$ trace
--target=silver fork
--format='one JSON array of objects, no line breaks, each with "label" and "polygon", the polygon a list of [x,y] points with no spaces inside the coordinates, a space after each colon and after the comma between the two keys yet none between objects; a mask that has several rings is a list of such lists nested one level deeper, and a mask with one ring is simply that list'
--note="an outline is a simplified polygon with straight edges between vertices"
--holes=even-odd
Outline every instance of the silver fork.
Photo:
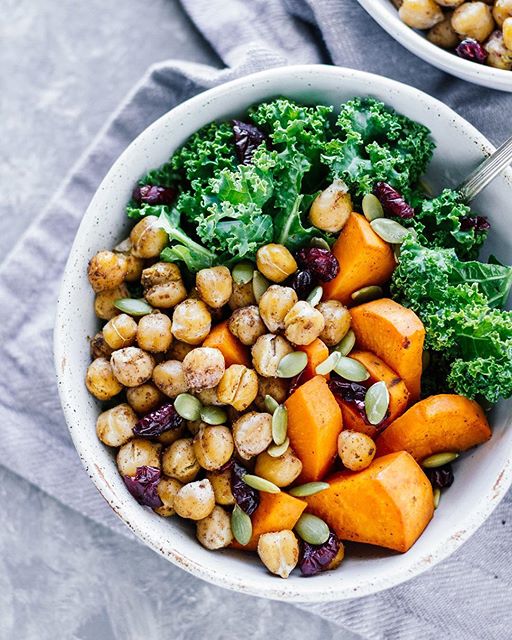
[{"label": "silver fork", "polygon": [[496,177],[512,162],[512,136],[493,153],[476,167],[456,189],[464,202],[469,203]]}]

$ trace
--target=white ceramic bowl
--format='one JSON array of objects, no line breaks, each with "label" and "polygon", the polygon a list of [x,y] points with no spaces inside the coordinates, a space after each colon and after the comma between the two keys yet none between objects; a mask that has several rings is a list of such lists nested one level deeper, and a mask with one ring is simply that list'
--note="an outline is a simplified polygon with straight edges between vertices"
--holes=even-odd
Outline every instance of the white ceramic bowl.
[{"label": "white ceramic bowl", "polygon": [[427,40],[423,32],[415,30],[403,23],[398,16],[398,11],[390,0],[358,0],[372,18],[394,38],[410,51],[426,61],[444,71],[467,81],[490,88],[512,92],[512,72],[472,62],[461,58],[456,55],[433,44]]},{"label": "white ceramic bowl", "polygon": [[[494,436],[490,442],[465,456],[457,466],[456,482],[443,496],[441,505],[424,534],[408,553],[401,555],[363,546],[351,546],[341,569],[307,579],[294,574],[286,581],[271,576],[252,554],[231,551],[209,552],[196,542],[191,528],[176,518],[165,519],[138,505],[128,492],[117,470],[112,453],[95,436],[95,422],[100,408],[86,390],[83,380],[89,360],[88,336],[93,336],[99,327],[93,311],[93,294],[87,280],[86,265],[91,256],[101,249],[110,248],[127,235],[130,224],[124,214],[124,207],[139,176],[164,162],[191,134],[210,121],[241,115],[250,104],[279,95],[285,95],[309,103],[338,104],[353,96],[374,96],[430,127],[438,147],[427,178],[436,188],[457,183],[493,147],[478,131],[446,106],[418,90],[381,77],[357,71],[327,66],[297,66],[264,71],[226,84],[198,95],[169,112],[149,127],[125,150],[104,179],[85,214],[71,251],[62,283],[55,329],[55,355],[62,405],[74,443],[88,474],[112,508],[143,542],[177,565],[199,577],[225,587],[255,595],[290,601],[327,601],[361,596],[396,585],[428,569],[458,548],[485,520],[507,490],[512,480],[512,429],[506,427],[511,418],[511,403],[502,403],[493,415]],[[512,176],[510,172],[495,181],[474,205],[489,216],[494,228],[487,248],[503,258],[511,255],[512,230],[502,211],[512,198]]]}]

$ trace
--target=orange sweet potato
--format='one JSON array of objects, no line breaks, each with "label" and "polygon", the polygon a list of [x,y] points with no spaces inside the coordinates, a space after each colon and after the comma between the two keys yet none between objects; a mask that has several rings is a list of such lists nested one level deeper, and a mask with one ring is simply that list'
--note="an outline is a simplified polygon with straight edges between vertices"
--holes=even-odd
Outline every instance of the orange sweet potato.
[{"label": "orange sweet potato", "polygon": [[402,378],[410,394],[410,399],[414,402],[419,398],[422,372],[422,359],[425,330],[422,322],[415,313],[390,299],[384,298],[354,307],[351,311],[352,321],[351,325],[356,337],[356,343],[359,348],[373,352],[379,357]]},{"label": "orange sweet potato", "polygon": [[324,285],[324,298],[340,300],[344,304],[351,304],[351,294],[364,286],[384,284],[389,280],[395,267],[396,263],[391,246],[380,238],[373,230],[364,216],[354,212],[350,216],[334,245],[332,250],[337,258],[340,265],[340,272],[334,279]]},{"label": "orange sweet potato", "polygon": [[275,494],[260,492],[260,504],[254,513],[251,517],[253,530],[251,539],[247,545],[243,546],[235,541],[231,544],[232,547],[244,550],[256,550],[259,537],[265,533],[274,532],[293,528],[307,505],[304,501],[282,492]]},{"label": "orange sweet potato", "polygon": [[213,327],[210,333],[204,341],[202,346],[216,348],[220,350],[224,355],[226,367],[236,364],[244,365],[248,367],[252,367],[249,351],[229,330],[227,320]]},{"label": "orange sweet potato", "polygon": [[374,460],[368,468],[359,472],[344,471],[336,474],[329,479],[330,488],[306,499],[308,503],[308,511],[324,519],[341,539],[372,544],[403,552],[407,551],[419,537],[432,517],[433,513],[433,494],[431,485],[421,468],[407,452],[398,452]]},{"label": "orange sweet potato", "polygon": [[491,438],[491,431],[485,414],[477,403],[462,396],[451,394],[441,394],[426,398],[413,406],[386,428],[377,440],[377,456],[396,451],[406,451],[419,461],[435,453],[464,451]]},{"label": "orange sweet potato", "polygon": [[[329,356],[329,350],[323,341],[318,338],[308,345],[300,345],[296,348],[306,353],[308,358],[308,363],[302,374],[301,380],[305,382],[316,376],[315,368]],[[329,379],[329,374],[327,374],[324,378]]]},{"label": "orange sweet potato", "polygon": [[335,398],[331,392],[324,377],[318,375],[301,386],[286,400],[285,404],[288,411],[288,434],[291,446],[302,462],[303,469],[298,481],[306,482],[319,480],[327,473],[337,453],[337,438],[342,429],[342,420],[341,411]]}]

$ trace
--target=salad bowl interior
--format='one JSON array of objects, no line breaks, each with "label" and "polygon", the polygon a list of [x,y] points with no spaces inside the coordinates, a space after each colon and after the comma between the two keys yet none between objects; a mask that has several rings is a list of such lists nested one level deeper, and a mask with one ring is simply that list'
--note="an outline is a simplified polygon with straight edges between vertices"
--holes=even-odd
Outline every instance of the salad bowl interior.
[{"label": "salad bowl interior", "polygon": [[[86,263],[98,251],[113,246],[127,236],[131,225],[125,214],[125,205],[138,178],[152,168],[162,164],[193,133],[209,122],[242,115],[251,104],[282,95],[310,104],[338,105],[353,96],[373,96],[430,128],[437,147],[426,178],[436,194],[442,187],[456,185],[492,148],[489,142],[473,127],[443,104],[417,90],[385,78],[347,69],[316,65],[280,68],[262,72],[231,82],[201,94],[170,111],[144,131],[123,153],[104,179],[85,214],[71,251],[62,283],[55,329],[55,358],[60,394],[67,423],[78,453],[89,475],[110,506],[143,542],[180,567],[210,582],[245,593],[290,601],[321,601],[345,599],[369,594],[398,584],[428,569],[454,551],[482,524],[505,493],[512,480],[512,430],[508,427],[512,417],[512,402],[501,402],[490,414],[494,437],[483,446],[466,454],[458,464],[456,482],[444,495],[433,520],[411,550],[404,554],[397,554],[370,547],[352,545],[341,568],[306,579],[294,574],[286,581],[271,576],[252,554],[228,550],[211,553],[196,542],[193,528],[175,518],[161,518],[134,501],[117,470],[113,454],[96,438],[95,425],[101,407],[88,393],[83,381],[89,358],[88,338],[96,333],[98,325],[93,308],[93,293],[87,280]],[[494,181],[474,203],[475,209],[488,216],[492,226],[483,254],[484,259],[491,253],[505,261],[511,255],[512,231],[504,210],[512,198],[512,175],[510,170]]]}]

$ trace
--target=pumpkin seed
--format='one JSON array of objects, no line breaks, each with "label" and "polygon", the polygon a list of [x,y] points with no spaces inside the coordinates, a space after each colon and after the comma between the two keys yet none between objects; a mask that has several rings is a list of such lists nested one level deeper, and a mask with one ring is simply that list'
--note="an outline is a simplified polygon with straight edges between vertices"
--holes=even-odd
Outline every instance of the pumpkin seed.
[{"label": "pumpkin seed", "polygon": [[284,356],[280,361],[277,370],[277,376],[281,378],[291,378],[302,372],[307,365],[307,354],[301,351],[295,351]]},{"label": "pumpkin seed", "polygon": [[380,286],[376,285],[369,285],[371,286],[364,287],[352,293],[351,296],[352,300],[357,304],[363,303],[378,299],[383,297],[383,290]]},{"label": "pumpkin seed", "polygon": [[343,356],[347,356],[352,350],[355,344],[356,340],[354,332],[350,329],[344,337],[336,347],[335,351],[340,353],[342,357]]},{"label": "pumpkin seed", "polygon": [[242,476],[242,480],[249,486],[257,490],[262,491],[268,493],[276,494],[281,492],[279,487],[273,483],[267,480],[256,475],[250,474],[246,474]]},{"label": "pumpkin seed", "polygon": [[290,442],[288,436],[281,445],[272,445],[268,447],[267,452],[271,457],[275,458],[279,457],[284,454],[287,450],[289,446]]},{"label": "pumpkin seed", "polygon": [[249,283],[253,279],[254,271],[254,267],[252,263],[246,262],[240,262],[235,265],[232,271],[232,277],[234,282],[241,285]]},{"label": "pumpkin seed", "polygon": [[441,491],[440,488],[436,488],[433,493],[433,499],[434,509],[437,509],[439,505],[441,495]]},{"label": "pumpkin seed", "polygon": [[281,445],[286,439],[287,434],[288,418],[288,413],[286,407],[283,405],[279,405],[273,414],[272,419],[272,434],[273,440],[276,445]]},{"label": "pumpkin seed", "polygon": [[317,545],[325,543],[329,537],[330,533],[328,525],[321,519],[309,513],[303,513],[295,525],[295,530],[301,539],[308,543]]},{"label": "pumpkin seed", "polygon": [[364,366],[356,360],[345,356],[341,356],[338,361],[334,369],[336,373],[345,379],[354,382],[361,382],[367,380],[370,374]]},{"label": "pumpkin seed", "polygon": [[401,245],[397,244],[396,244],[394,245],[393,246],[393,252],[396,263],[398,264],[399,262],[401,251]]},{"label": "pumpkin seed", "polygon": [[252,283],[253,293],[256,301],[258,304],[265,291],[270,287],[270,283],[259,271],[255,270],[253,273]]},{"label": "pumpkin seed", "polygon": [[370,386],[366,392],[364,401],[365,405],[365,410],[367,418],[370,424],[375,425],[380,424],[385,417],[389,407],[389,392],[385,382],[381,381]]},{"label": "pumpkin seed", "polygon": [[186,420],[195,421],[200,419],[202,404],[200,400],[191,394],[183,393],[177,396],[174,402],[174,408],[179,415]]},{"label": "pumpkin seed", "polygon": [[210,425],[219,425],[224,424],[227,420],[227,415],[225,411],[221,408],[216,406],[203,406],[200,410],[200,416],[201,420]]},{"label": "pumpkin seed", "polygon": [[319,375],[325,375],[331,372],[336,366],[338,362],[341,357],[341,353],[337,351],[333,351],[330,355],[315,368],[315,373]]},{"label": "pumpkin seed", "polygon": [[384,217],[384,213],[382,205],[377,197],[373,193],[368,193],[363,197],[362,202],[362,209],[363,213],[367,220],[371,222],[376,219]]},{"label": "pumpkin seed", "polygon": [[129,315],[134,316],[143,316],[149,314],[153,312],[153,308],[143,299],[122,298],[118,299],[114,302],[114,306],[121,311]]},{"label": "pumpkin seed", "polygon": [[330,252],[330,246],[327,241],[323,238],[319,237],[314,237],[316,238],[312,238],[310,242],[310,246],[313,247],[329,250]]},{"label": "pumpkin seed", "polygon": [[306,299],[306,300],[311,306],[316,307],[317,304],[321,301],[323,294],[323,288],[320,286],[316,286],[311,292]]},{"label": "pumpkin seed", "polygon": [[293,488],[289,490],[289,494],[296,497],[304,497],[314,495],[320,492],[329,488],[330,486],[327,482],[311,482]]},{"label": "pumpkin seed", "polygon": [[234,537],[238,543],[244,546],[248,544],[252,536],[252,522],[250,517],[236,504],[231,515],[231,528]]},{"label": "pumpkin seed", "polygon": [[266,395],[264,401],[265,406],[269,413],[272,415],[279,406],[279,403],[271,396],[270,395]]},{"label": "pumpkin seed", "polygon": [[449,463],[453,461],[459,457],[459,453],[453,452],[445,452],[432,455],[426,458],[422,461],[421,465],[426,468],[436,468],[444,465]]},{"label": "pumpkin seed", "polygon": [[386,242],[393,244],[401,244],[410,232],[409,230],[397,222],[387,218],[379,218],[374,220],[370,223],[374,231]]}]

